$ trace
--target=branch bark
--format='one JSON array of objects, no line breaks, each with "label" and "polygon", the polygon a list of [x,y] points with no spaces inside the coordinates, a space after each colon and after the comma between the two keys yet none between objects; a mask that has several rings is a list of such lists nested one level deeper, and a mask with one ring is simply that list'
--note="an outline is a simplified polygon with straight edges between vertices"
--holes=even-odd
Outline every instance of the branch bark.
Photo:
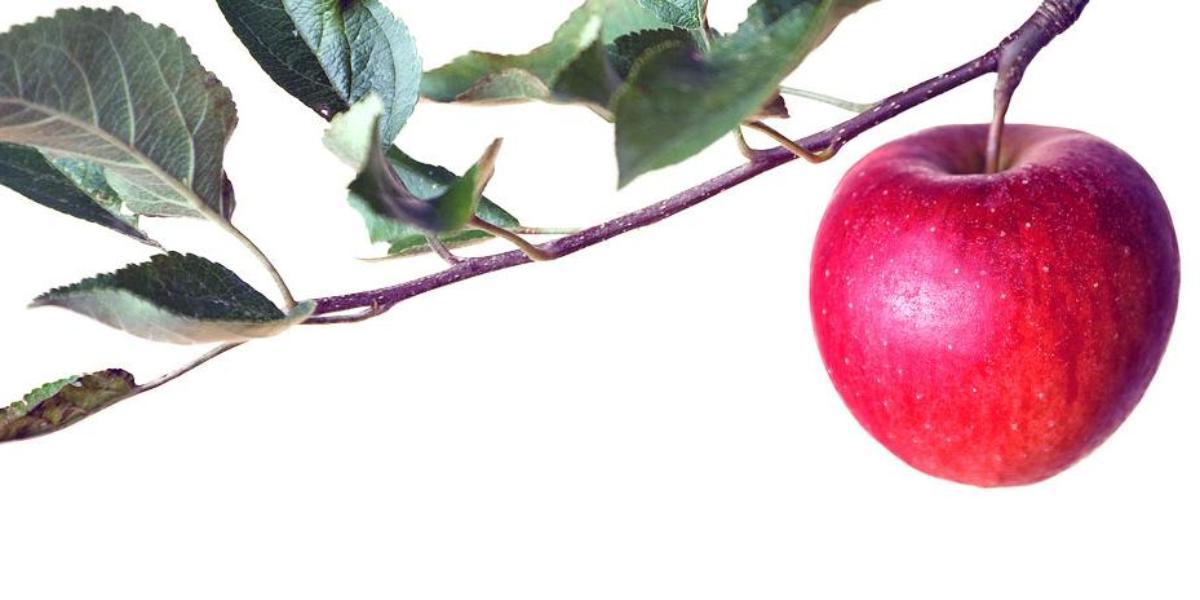
[{"label": "branch bark", "polygon": [[[1005,107],[1025,68],[1037,53],[1076,21],[1090,0],[1045,0],[1035,13],[1021,27],[992,50],[952,70],[885,99],[866,112],[833,127],[796,141],[797,145],[814,154],[834,154],[847,143],[870,129],[923,103],[984,75],[1001,71],[1000,86],[1006,88]],[[796,159],[792,151],[782,147],[756,153],[749,162],[662,201],[604,223],[538,246],[547,256],[562,257],[634,230],[654,224],[699,204],[727,190]],[[328,323],[331,319],[320,316],[373,307],[378,314],[412,297],[471,278],[532,262],[526,254],[519,250],[489,256],[466,259],[441,272],[390,287],[318,299],[313,323]]]}]

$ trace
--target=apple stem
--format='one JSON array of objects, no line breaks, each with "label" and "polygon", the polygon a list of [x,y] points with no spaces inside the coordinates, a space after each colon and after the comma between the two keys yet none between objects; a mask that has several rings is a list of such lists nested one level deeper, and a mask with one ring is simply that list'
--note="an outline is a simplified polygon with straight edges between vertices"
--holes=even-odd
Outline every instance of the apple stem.
[{"label": "apple stem", "polygon": [[1002,146],[1005,120],[1014,94],[1021,83],[1028,67],[1033,60],[1048,43],[1075,23],[1087,4],[1087,0],[1045,0],[1030,19],[1019,29],[1003,41],[998,48],[997,79],[994,94],[994,111],[989,133],[986,155],[986,173],[998,173],[1002,167]]},{"label": "apple stem", "polygon": [[985,173],[990,174],[1000,173],[1001,169],[1001,160],[1004,128],[1006,117],[1016,85],[1003,91],[998,84],[995,94],[995,102],[993,120],[990,124],[986,152],[986,162]]}]

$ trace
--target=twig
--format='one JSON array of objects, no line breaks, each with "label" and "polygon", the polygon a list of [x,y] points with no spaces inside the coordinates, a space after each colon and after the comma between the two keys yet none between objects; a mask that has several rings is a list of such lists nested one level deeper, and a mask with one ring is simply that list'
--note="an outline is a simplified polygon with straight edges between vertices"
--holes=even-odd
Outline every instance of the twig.
[{"label": "twig", "polygon": [[[994,93],[995,100],[993,119],[990,126],[986,156],[986,173],[995,173],[1001,171],[1002,143],[1005,120],[1014,94],[1023,79],[1024,73],[1033,60],[1049,41],[1067,29],[1077,21],[1087,3],[1069,0],[1045,0],[1026,25],[1009,37],[1000,47],[997,82]],[[1033,22],[1037,26],[1029,26]]]},{"label": "twig", "polygon": [[132,397],[158,388],[192,371],[206,363],[243,344],[245,342],[238,342],[221,345],[185,365],[156,379],[144,384],[139,385],[132,390],[128,397]]},{"label": "twig", "polygon": [[[831,156],[847,143],[868,130],[920,104],[1001,68],[1002,58],[1016,52],[1017,59],[1004,59],[1003,65],[1026,65],[1037,52],[1075,22],[1090,0],[1045,0],[1037,13],[993,50],[955,69],[887,98],[870,110],[836,126],[794,142],[794,146],[814,155]],[[532,248],[557,259],[623,234],[661,221],[797,158],[792,149],[782,147],[753,152],[749,162],[660,202],[601,224]],[[384,313],[405,300],[448,285],[533,261],[524,251],[515,250],[495,255],[461,260],[441,272],[390,287],[318,299],[316,312],[305,324],[326,324],[359,322]],[[239,345],[234,343],[217,348],[182,368],[135,389],[133,395],[152,390],[173,380]],[[290,295],[274,268],[270,267],[286,297]],[[358,313],[341,315],[358,309]]]},{"label": "twig", "polygon": [[[812,154],[830,155],[866,131],[918,105],[987,74],[998,72],[1003,54],[1011,52],[1010,45],[1020,43],[1024,50],[1018,54],[1031,57],[1073,24],[1090,0],[1046,0],[1034,15],[993,50],[959,67],[885,99],[870,110],[829,129],[796,141],[795,145]],[[557,257],[562,257],[628,232],[656,223],[703,202],[716,195],[795,159],[796,155],[789,149],[781,147],[772,150],[755,152],[752,161],[665,200],[599,225],[539,246],[543,250]],[[531,262],[523,252],[514,251],[490,256],[467,259],[441,272],[397,285],[380,289],[317,299],[316,315],[342,312],[374,305],[389,307],[415,296],[474,277]]]},{"label": "twig", "polygon": [[431,249],[441,258],[448,263],[452,265],[456,265],[461,263],[463,259],[459,257],[435,234],[426,234],[426,240]]},{"label": "twig", "polygon": [[362,322],[381,315],[387,312],[392,306],[385,307],[375,304],[370,307],[351,314],[321,316],[313,317],[305,321],[305,324],[312,325],[328,325],[349,324]]}]

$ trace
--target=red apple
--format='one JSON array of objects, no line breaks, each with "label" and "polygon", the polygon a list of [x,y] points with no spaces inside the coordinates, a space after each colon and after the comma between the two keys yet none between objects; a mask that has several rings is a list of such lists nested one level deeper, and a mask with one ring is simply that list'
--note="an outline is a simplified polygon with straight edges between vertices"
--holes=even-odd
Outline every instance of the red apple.
[{"label": "red apple", "polygon": [[811,310],[821,353],[834,385],[858,421],[891,452],[915,468],[938,477],[981,486],[1027,484],[1051,477],[1086,455],[1111,435],[1141,399],[1164,353],[1175,316],[1180,280],[1178,245],[1168,210],[1152,179],[1132,158],[1107,142],[1079,131],[1032,126],[1009,126],[1006,130],[1002,173],[984,175],[985,126],[947,126],[926,131],[880,147],[851,169],[839,186],[819,228],[812,261]]}]

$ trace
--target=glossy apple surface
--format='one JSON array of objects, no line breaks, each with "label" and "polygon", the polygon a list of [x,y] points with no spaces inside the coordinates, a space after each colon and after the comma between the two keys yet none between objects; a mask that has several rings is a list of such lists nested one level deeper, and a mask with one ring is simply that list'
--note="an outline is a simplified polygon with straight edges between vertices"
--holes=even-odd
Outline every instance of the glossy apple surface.
[{"label": "glossy apple surface", "polygon": [[1109,437],[1142,398],[1165,350],[1176,312],[1180,277],[1178,246],[1168,209],[1150,176],[1127,154],[1099,138],[1072,130],[1016,125],[1007,127],[1002,173],[982,174],[986,133],[984,126],[949,126],[930,130],[884,145],[857,164],[842,181],[820,227],[812,259],[810,307],[821,354],[834,385],[858,421],[891,452],[914,467],[935,476],[979,486],[1020,485],[1045,479],[1072,465]]}]

